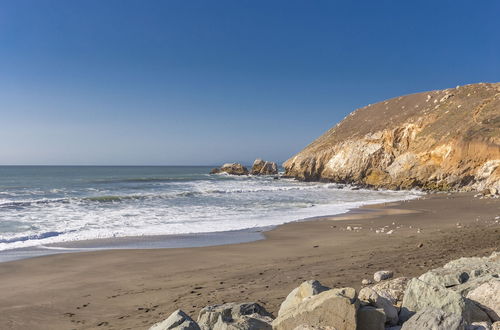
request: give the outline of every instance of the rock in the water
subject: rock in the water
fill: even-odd
[[[470,322],[470,315],[466,308],[466,302],[464,297],[457,293],[442,286],[431,285],[418,279],[414,278],[409,281],[405,292],[399,317],[402,322],[406,321],[414,314],[426,309],[441,309],[446,313],[450,313],[455,314],[466,320],[466,322]]]
[[[401,277],[393,279],[380,282],[371,287],[375,291],[380,295],[389,299],[390,299],[393,304],[399,306],[401,305],[406,288],[410,278],[406,277]]]
[[[166,319],[153,325],[149,330],[201,330],[197,323],[193,320],[185,313],[181,310],[176,310]]]
[[[389,299],[381,296],[375,291],[371,288],[365,287],[360,290],[358,294],[358,298],[361,302],[365,302],[369,304],[374,307],[384,310],[385,318],[384,323],[387,323],[392,326],[398,324],[398,311],[396,307],[392,303]]]
[[[357,330],[385,330],[385,325],[386,316],[383,309],[370,306],[364,306],[359,308],[357,315]]]
[[[253,164],[251,171],[252,176],[253,175],[273,175],[278,174],[278,168],[276,163],[275,162],[271,162],[265,161],[261,159],[256,159]]]
[[[213,305],[204,307],[200,312],[198,318],[198,324],[202,330],[221,330],[244,329],[248,330],[267,329],[271,329],[272,315],[268,312],[260,305],[256,303],[228,303],[220,305]]]
[[[431,308],[426,308],[428,309],[423,309],[414,315],[407,321],[403,324],[401,330],[422,330],[426,329],[439,330],[465,330],[465,322],[461,316],[453,313],[448,312],[444,312],[443,310]]]
[[[227,173],[227,174],[236,175],[248,175],[249,173],[248,169],[244,166],[242,164],[236,163],[227,163],[222,166],[223,167],[217,168],[215,168],[210,171],[210,174]]]
[[[393,273],[392,271],[384,270],[380,270],[382,271],[377,271],[374,275],[374,281],[376,282],[380,282],[380,281],[389,279],[393,277]]]
[[[279,315],[285,312],[290,309],[294,308],[305,299],[314,295],[316,295],[322,292],[331,289],[322,285],[319,281],[315,280],[310,280],[304,282],[298,287],[291,291],[281,305],[278,314]]]
[[[359,304],[356,298],[355,290],[352,288],[344,288],[340,289],[331,289],[312,296],[304,300],[293,308],[287,310],[279,315],[273,322],[273,329],[278,330],[289,330],[305,324],[317,327],[332,327],[338,330],[347,330],[356,329],[356,314]]]
[[[484,283],[467,294],[467,298],[471,300],[478,305],[481,309],[487,313],[491,320],[495,321],[500,321],[500,279],[493,279],[485,283]]]

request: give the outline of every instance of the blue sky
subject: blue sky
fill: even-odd
[[[478,82],[498,82],[500,75],[500,1],[495,1],[226,1],[132,1],[120,0],[92,1],[2,0],[0,6],[0,164],[134,164],[141,165],[216,164],[228,161],[252,162],[256,156],[283,162],[357,107],[405,94]]]

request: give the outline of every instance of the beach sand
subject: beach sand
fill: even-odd
[[[333,287],[352,286],[359,289],[362,278],[371,278],[374,272],[383,269],[393,270],[396,276],[415,276],[449,261],[464,256],[483,256],[500,249],[500,222],[494,218],[500,215],[500,199],[474,199],[471,194],[431,194],[417,200],[372,206],[345,215],[285,224],[265,233],[266,239],[254,242],[197,248],[116,250],[53,255],[10,262],[0,264],[0,329],[146,329],[179,308],[196,318],[200,309],[206,305],[235,301],[257,301],[274,314],[288,293],[304,280],[317,279],[325,285]],[[383,234],[374,231],[386,226]],[[347,226],[363,228],[348,231]]]

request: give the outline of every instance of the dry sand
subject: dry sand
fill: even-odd
[[[275,314],[285,295],[304,280],[317,279],[327,286],[352,286],[359,288],[362,278],[370,278],[374,272],[381,269],[392,269],[396,276],[414,276],[462,256],[483,256],[500,249],[500,224],[494,217],[500,215],[500,199],[475,199],[469,194],[433,194],[413,201],[372,206],[359,213],[282,225],[266,233],[267,239],[249,243],[199,248],[140,250],[115,250],[85,253],[55,255],[10,262],[0,264],[0,329],[146,329],[154,323],[167,317],[173,310],[180,308],[195,317],[204,305],[235,301],[257,301]],[[374,232],[385,225],[387,230],[395,230],[392,234]],[[347,226],[363,228],[359,230],[346,231]]]

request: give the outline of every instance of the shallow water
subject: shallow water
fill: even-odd
[[[354,190],[347,186],[329,183],[308,183],[287,179],[275,180],[273,176],[258,177],[248,176],[208,175],[210,167],[123,167],[19,166],[2,166],[0,170],[0,251],[55,243],[94,239],[119,237],[223,232],[272,226],[305,218],[342,213],[365,204],[415,198],[418,192]]]

